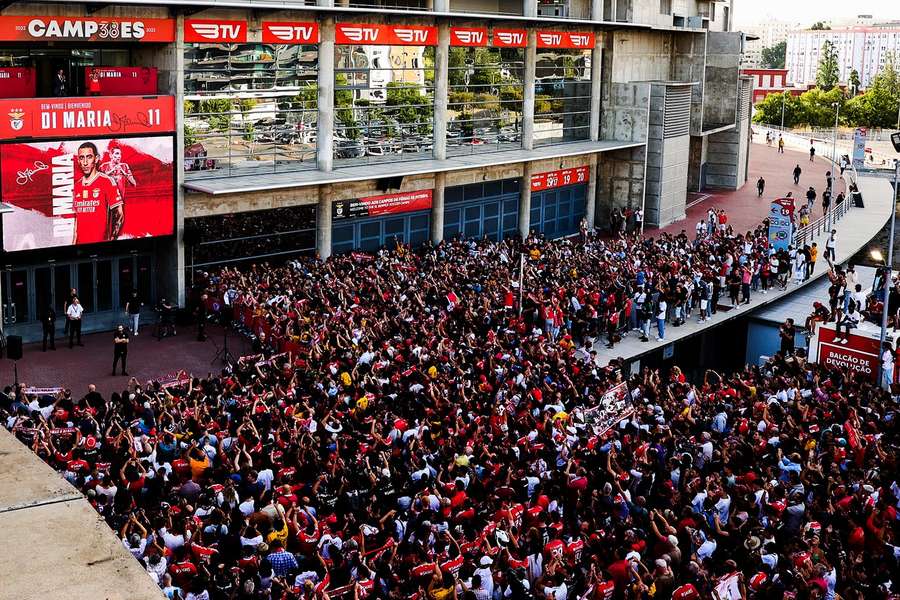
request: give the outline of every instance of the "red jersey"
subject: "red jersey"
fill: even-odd
[[[74,212],[76,216],[76,238],[75,243],[91,243],[104,241],[108,239],[108,223],[110,210],[122,205],[121,195],[115,181],[108,176],[96,171],[90,178],[80,177],[76,178],[74,189]]]
[[[599,600],[612,600],[615,589],[615,584],[611,581],[603,581],[595,585],[595,597]]]
[[[672,594],[672,600],[699,600],[700,596],[699,593],[693,584],[689,583],[677,588]]]

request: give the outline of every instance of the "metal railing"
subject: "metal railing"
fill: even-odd
[[[845,188],[845,199],[839,203],[832,204],[828,212],[809,224],[795,232],[793,239],[795,248],[801,248],[823,234],[828,235],[834,224],[850,212],[854,205],[853,193],[850,189],[855,186],[858,175],[852,163],[845,168],[844,172],[840,177],[844,180]],[[832,172],[837,171],[840,167],[832,162]]]

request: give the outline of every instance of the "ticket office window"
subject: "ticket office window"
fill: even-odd
[[[434,88],[434,47],[407,46],[337,45],[335,49],[335,95],[334,158],[336,167],[375,163],[431,159],[433,154]]]
[[[246,43],[242,44],[191,44],[186,48],[185,69],[184,169],[189,177],[242,175],[260,172],[275,172],[316,168],[317,117],[317,72],[318,50],[316,45],[279,45]]]
[[[332,231],[332,253],[339,254],[355,250],[374,252],[383,247],[393,249],[399,243],[407,244],[414,248],[420,246],[430,238],[430,211],[418,211],[410,213],[365,219],[354,219],[345,223],[335,224]]]
[[[535,109],[534,146],[555,144],[590,139],[591,57],[591,52],[587,50],[542,49],[537,52],[535,91]]]
[[[447,155],[459,155],[477,152],[521,149],[522,106],[524,94],[524,48],[475,48],[455,47],[450,49],[448,72],[448,112]]]
[[[541,232],[546,238],[551,239],[573,235],[579,232],[580,223],[585,214],[585,205],[587,186],[582,184],[537,192],[532,195],[531,214],[531,229]]]

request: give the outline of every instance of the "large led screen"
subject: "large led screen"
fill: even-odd
[[[0,146],[0,188],[3,202],[12,206],[14,211],[3,216],[3,241],[5,250],[14,251],[167,235],[173,234],[174,225],[173,137],[167,136],[138,138],[12,143]]]

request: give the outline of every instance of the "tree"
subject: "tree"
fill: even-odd
[[[897,69],[894,57],[889,55],[883,68],[873,79],[865,93],[855,97],[847,102],[847,119],[851,124],[861,126],[891,128],[896,126],[897,116],[900,105],[900,73]]]
[[[786,41],[783,41],[773,46],[763,48],[761,54],[761,65],[763,68],[778,69],[782,69],[785,67],[786,59]]]
[[[810,30],[816,31],[819,30],[829,30],[831,29],[830,25],[829,25],[822,21],[818,21],[810,27]]]
[[[820,59],[816,80],[817,86],[823,90],[828,91],[832,89],[839,83],[840,73],[837,50],[829,39],[823,43]]]
[[[849,83],[851,92],[851,96],[856,96],[859,92],[861,85],[861,83],[858,71],[856,69],[852,69],[849,76]]]
[[[799,96],[795,96],[786,91],[781,94],[768,94],[761,102],[756,105],[753,119],[756,123],[772,125],[780,125],[782,120],[782,106],[784,109],[784,124],[788,129],[805,123],[805,112]]]

